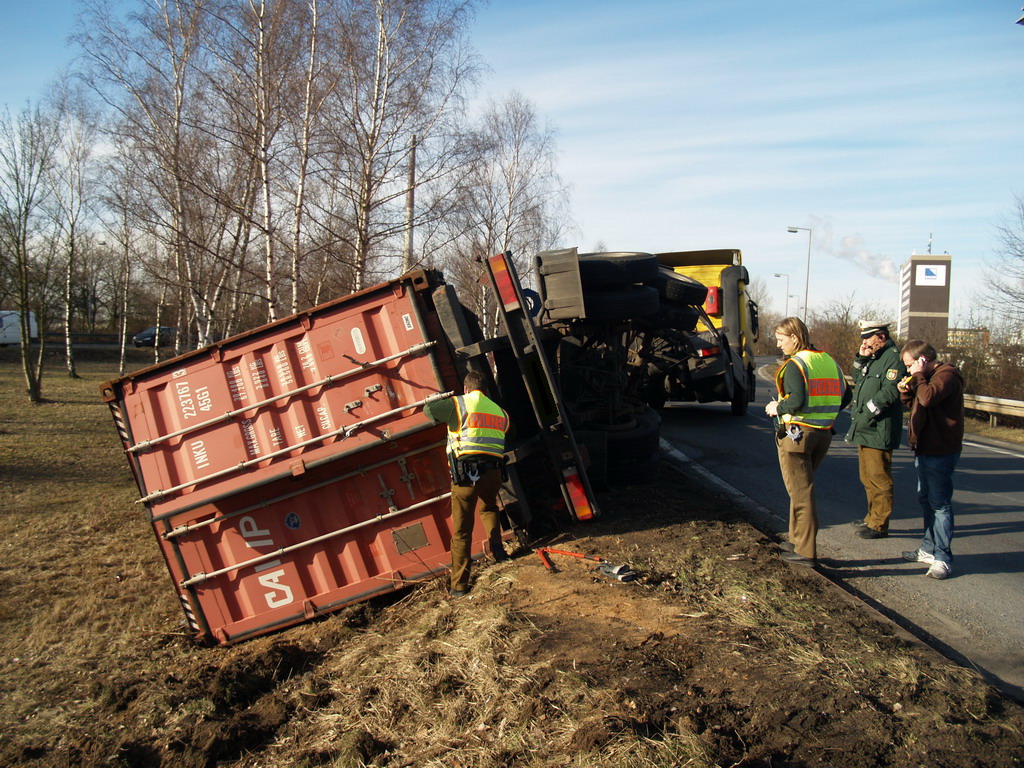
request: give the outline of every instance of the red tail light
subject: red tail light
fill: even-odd
[[[567,468],[562,471],[565,483],[573,508],[573,512],[577,520],[583,521],[592,519],[594,515],[593,509],[587,496],[580,477],[577,471],[572,468]]]
[[[721,288],[717,286],[712,286],[708,288],[706,301],[704,307],[708,315],[713,316],[717,316],[721,314]]]
[[[489,258],[490,263],[499,296],[506,310],[511,311],[519,308],[518,298],[515,291],[506,261],[506,254],[502,253]]]
[[[698,348],[696,351],[698,358],[706,358],[718,355],[722,352],[720,346],[709,346],[711,347]]]

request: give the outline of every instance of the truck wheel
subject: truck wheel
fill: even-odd
[[[588,320],[620,321],[649,316],[659,309],[659,298],[656,290],[649,286],[628,286],[623,288],[595,290],[584,290],[584,304]]]
[[[646,319],[655,329],[670,329],[678,331],[695,331],[699,318],[699,312],[694,306],[677,303],[666,300],[662,297],[659,310]]]
[[[650,482],[657,478],[661,417],[657,412],[650,408],[646,408],[635,418],[635,427],[625,431],[607,431],[607,480],[612,485]]]
[[[686,275],[677,273],[672,269],[664,267],[659,267],[659,272],[655,279],[655,284],[658,289],[659,295],[669,300],[683,304],[697,306],[703,305],[707,298],[707,287],[695,279]]]
[[[607,477],[608,484],[612,486],[645,484],[657,481],[660,475],[660,455],[656,452],[645,458],[615,465],[608,468]]]
[[[748,391],[747,387],[736,384],[731,402],[731,414],[738,416],[742,416],[747,412],[749,401]]]
[[[635,417],[635,425],[628,429],[607,431],[609,463],[621,462],[626,459],[634,459],[647,457],[659,449],[661,417],[657,412],[648,407]]]
[[[580,254],[579,259],[580,280],[585,290],[588,287],[603,287],[620,286],[651,281],[657,277],[659,268],[657,258],[651,254],[636,252],[610,252],[606,253]]]
[[[609,437],[608,451],[607,482],[612,485],[626,485],[646,483],[655,481],[659,474],[661,416],[655,411],[647,407],[636,419],[636,429]]]
[[[644,389],[644,393],[646,397],[647,404],[656,411],[663,409],[667,401],[667,389],[666,391],[667,376],[663,373],[651,375]]]

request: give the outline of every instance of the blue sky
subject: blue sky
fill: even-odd
[[[558,132],[561,174],[570,185],[577,233],[561,245],[592,249],[660,251],[723,247],[740,247],[752,275],[766,278],[775,310],[784,309],[786,280],[773,273],[789,274],[789,293],[803,295],[808,233],[788,234],[787,226],[811,227],[810,307],[849,297],[896,311],[895,270],[914,251],[951,252],[954,320],[971,312],[973,294],[983,289],[983,263],[999,252],[998,224],[1012,213],[1016,196],[1024,194],[1024,26],[1019,26],[1020,0],[785,1],[769,3],[747,0],[493,0],[477,12],[473,42],[490,69],[481,96],[500,98],[514,88],[525,95]],[[0,36],[0,102],[16,107],[39,94],[70,56],[63,41],[72,28],[75,5],[71,0],[38,0],[6,9]]]

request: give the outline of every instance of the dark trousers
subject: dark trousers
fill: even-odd
[[[892,450],[880,449],[858,446],[859,476],[866,493],[868,509],[865,522],[868,527],[883,532],[887,532],[893,507],[893,482],[891,473],[892,461]]]
[[[804,427],[802,440],[795,443],[787,437],[777,438],[777,451],[783,480],[790,498],[789,539],[797,554],[810,558],[816,558],[816,537],[818,525],[814,485],[814,472],[827,454],[832,438],[829,430],[813,429]]]
[[[452,563],[450,581],[451,589],[466,590],[470,581],[471,544],[475,512],[479,503],[479,512],[484,531],[493,551],[502,546],[497,498],[502,482],[501,470],[492,468],[483,474],[475,484],[467,481],[451,487],[452,516],[453,530],[451,544]]]

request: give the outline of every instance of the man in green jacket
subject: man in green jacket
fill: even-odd
[[[854,387],[851,408],[851,426],[845,440],[858,446],[859,475],[866,492],[868,510],[865,518],[855,523],[859,528],[857,535],[868,540],[887,537],[893,504],[892,451],[901,444],[903,411],[897,384],[907,374],[898,349],[891,339],[887,322],[868,321],[861,324],[861,345],[853,364]]]

